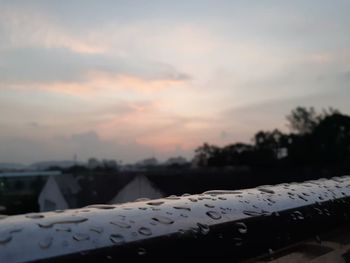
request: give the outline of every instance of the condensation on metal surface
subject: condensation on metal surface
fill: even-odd
[[[273,186],[267,185],[256,188],[236,191],[222,190],[209,191],[198,195],[171,196],[166,198],[155,200],[144,200],[116,205],[94,205],[79,209],[4,217],[0,218],[0,262],[9,262],[30,261],[50,258],[104,248],[122,247],[126,244],[138,242],[142,244],[143,240],[152,239],[174,235],[179,236],[190,233],[197,237],[209,235],[213,228],[230,223],[234,225],[237,230],[238,235],[232,237],[232,243],[238,246],[244,241],[245,236],[251,232],[246,220],[251,218],[268,217],[276,217],[285,211],[289,211],[290,218],[297,221],[306,219],[304,215],[298,208],[302,207],[313,206],[314,212],[331,217],[331,212],[321,205],[326,202],[343,200],[350,197],[350,175],[327,180],[323,179],[301,183],[282,184]],[[141,256],[147,253],[146,249],[140,246],[136,253]],[[222,238],[223,234],[217,233],[218,239]]]

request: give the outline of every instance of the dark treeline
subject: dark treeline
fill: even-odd
[[[236,189],[252,187],[265,184],[273,184],[285,182],[299,181],[350,174],[350,117],[332,108],[318,112],[313,108],[297,107],[286,118],[291,132],[285,133],[277,129],[269,131],[258,131],[253,137],[251,144],[238,142],[221,147],[205,143],[196,149],[193,162],[187,164],[174,166],[158,165],[134,171],[123,171],[116,167],[100,166],[93,168],[81,166],[75,166],[62,171],[74,175],[86,175],[83,180],[94,185],[110,180],[114,182],[106,185],[106,189],[114,184],[114,188],[137,175],[142,175],[146,176],[163,191],[168,194],[197,193],[214,189]],[[84,186],[85,190],[90,188]]]
[[[299,176],[303,179],[310,177],[318,177],[312,175],[306,176],[304,171],[312,171],[311,173],[323,172],[326,175],[332,176],[342,173],[349,173],[350,169],[350,116],[345,115],[331,108],[318,113],[314,108],[297,107],[287,117],[288,125],[290,129],[290,133],[284,133],[276,129],[269,131],[260,131],[256,133],[252,140],[252,144],[242,143],[236,143],[221,147],[205,143],[195,150],[195,157],[199,166],[204,167],[222,167],[226,166],[243,167],[250,167],[251,169],[264,171],[277,170],[285,172],[294,171],[303,171]]]

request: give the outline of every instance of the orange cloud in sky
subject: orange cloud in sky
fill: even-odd
[[[83,81],[77,82],[65,82],[43,83],[38,83],[31,86],[27,84],[25,88],[37,89],[52,92],[63,93],[76,96],[92,96],[98,95],[98,93],[112,92],[116,90],[135,91],[145,93],[149,93],[156,92],[160,90],[184,84],[188,80],[184,79],[178,79],[162,77],[158,78],[145,78],[128,74],[110,74],[98,72],[90,72]],[[20,85],[14,86],[12,87],[21,87]]]
[[[174,151],[180,147],[183,150],[188,150],[201,144],[205,138],[212,137],[216,130],[222,130],[217,127],[218,123],[213,124],[213,120],[203,120],[196,118],[183,118],[170,113],[164,112],[161,102],[154,102],[140,107],[136,106],[134,111],[129,112],[125,114],[116,115],[114,119],[100,124],[97,128],[102,137],[109,138],[117,137],[118,138],[132,139],[136,143],[154,148],[156,151],[163,152]]]
[[[145,92],[151,92],[170,87],[175,85],[184,83],[188,79],[178,79],[170,77],[161,77],[149,78],[137,76],[129,74],[109,74],[107,73],[94,71],[88,74],[88,82],[95,86],[107,87],[112,85],[116,88],[129,90],[130,89]]]

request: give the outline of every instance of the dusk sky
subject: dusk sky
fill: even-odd
[[[90,157],[119,159],[127,163],[154,156],[161,160],[180,154],[190,159],[195,148],[205,142],[222,145],[239,141],[249,142],[256,131],[277,128],[287,131],[285,116],[296,106],[313,106],[317,109],[331,106],[346,114],[350,114],[350,1],[248,1],[192,0],[174,1],[158,0],[92,1],[86,0],[28,1],[0,0],[0,162],[18,162],[27,163],[45,160],[61,160],[72,159],[75,153],[83,161]]]

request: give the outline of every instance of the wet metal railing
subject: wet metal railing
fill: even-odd
[[[149,260],[166,262],[175,260],[190,261],[230,257],[233,262],[251,258],[255,256],[267,254],[273,255],[274,251],[304,239],[312,237],[318,238],[318,234],[349,223],[350,209],[350,175],[327,180],[323,179],[301,183],[282,184],[274,186],[265,186],[237,191],[211,191],[196,195],[171,196],[163,199],[153,200],[139,200],[135,202],[116,205],[95,205],[78,209],[4,217],[0,218],[0,262],[47,261],[79,261],[109,262],[125,260],[138,261]]]

